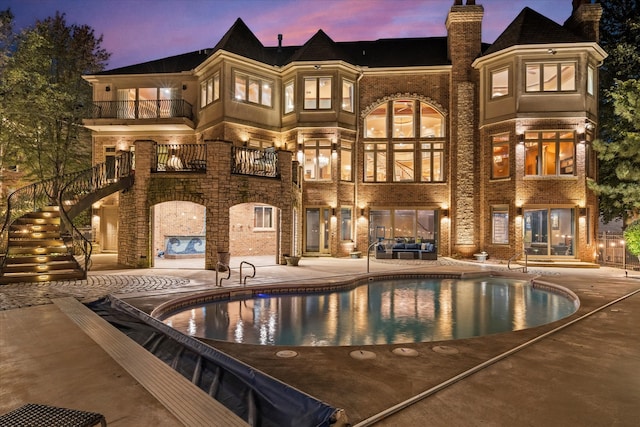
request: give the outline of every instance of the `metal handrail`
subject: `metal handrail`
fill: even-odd
[[[508,270],[512,270],[523,269],[523,273],[527,273],[528,263],[528,255],[526,251],[521,253],[517,253],[511,257],[508,261]],[[514,267],[513,269],[510,267],[511,261],[522,255],[523,253],[525,257],[525,266],[523,267]]]
[[[229,280],[231,275],[231,270],[228,264],[225,264],[219,261],[218,261],[215,268],[216,274],[216,279],[215,284],[216,282],[216,287],[222,287],[222,280]],[[218,281],[218,277],[219,267],[221,267],[225,268],[228,273],[227,277],[225,278],[220,278],[219,283]]]
[[[89,118],[94,119],[138,119],[161,118],[183,118],[193,119],[193,108],[191,104],[182,99],[153,99],[149,100],[131,100],[109,101],[93,101],[91,113]]]
[[[381,244],[381,242],[380,241],[376,241],[370,245],[369,246],[367,249],[367,273],[369,273],[370,256],[370,252],[372,247]]]
[[[249,175],[272,178],[280,178],[280,173],[277,152],[271,148],[262,150],[244,147],[232,146],[232,155],[231,174]]]
[[[246,280],[248,277],[253,278],[255,278],[256,272],[256,270],[255,265],[250,263],[246,261],[242,261],[240,264],[240,284],[244,284],[246,287]],[[252,267],[253,269],[253,274],[250,276],[248,275],[244,277],[244,279],[243,281],[242,274],[242,268],[243,264],[246,264]]]
[[[155,144],[155,161],[152,162],[152,172],[194,172],[205,173],[207,168],[206,155],[206,144]]]

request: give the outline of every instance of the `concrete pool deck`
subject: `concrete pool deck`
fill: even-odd
[[[640,273],[607,268],[581,269],[534,267],[526,277],[542,275],[545,280],[570,288],[582,301],[578,312],[566,319],[533,329],[462,340],[396,345],[345,347],[297,347],[297,357],[283,359],[276,356],[276,347],[215,343],[215,347],[333,406],[344,409],[352,425],[402,426],[429,425],[441,426],[502,425],[634,426],[640,418],[640,293],[631,294],[640,290]],[[183,423],[75,324],[51,301],[70,296],[85,302],[110,293],[147,312],[169,298],[211,289],[216,272],[201,270],[201,260],[177,263],[156,259],[158,268],[139,270],[118,268],[112,255],[94,256],[94,267],[87,281],[8,285],[0,287],[0,387],[0,415],[26,403],[40,403],[102,413],[110,426],[174,426]],[[269,258],[251,258],[257,269],[256,279],[247,279],[247,286],[285,281],[326,280],[366,273],[367,259],[303,258],[299,267],[273,265]],[[370,272],[464,272],[507,270],[504,264],[465,262],[443,259],[436,261],[371,260]],[[223,282],[223,287],[239,287],[239,266],[232,262],[232,280]],[[374,352],[374,359],[362,360],[349,356],[354,349]],[[415,350],[417,356],[408,357],[392,352],[398,347]],[[216,419],[208,425],[229,425],[226,420]],[[396,412],[378,422],[378,413]]]

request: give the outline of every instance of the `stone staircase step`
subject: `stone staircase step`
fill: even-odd
[[[10,226],[10,232],[13,231],[17,232],[26,230],[29,232],[43,232],[60,231],[60,224],[15,224],[15,223]]]
[[[61,280],[78,279],[83,279],[84,275],[82,271],[78,270],[57,270],[44,273],[31,272],[23,273],[5,273],[0,278],[0,284],[28,282],[32,283],[37,282],[41,282]]]
[[[7,257],[7,265],[12,264],[31,264],[42,263],[71,260],[73,257],[68,254],[21,254]]]
[[[35,231],[24,230],[20,231],[9,231],[9,239],[12,241],[18,241],[26,239],[53,239],[60,238],[60,231]]]
[[[17,246],[9,246],[7,249],[7,255],[10,257],[14,255],[34,255],[57,254],[67,254],[68,252],[66,246],[43,247]]]
[[[13,263],[5,265],[4,272],[5,274],[18,273],[38,273],[42,274],[59,270],[74,270],[77,266],[76,261],[54,261],[56,262],[40,263],[18,264]]]

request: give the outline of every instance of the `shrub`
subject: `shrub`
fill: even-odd
[[[640,220],[636,220],[636,221],[629,225],[624,231],[624,237],[627,248],[632,255],[640,256]]]

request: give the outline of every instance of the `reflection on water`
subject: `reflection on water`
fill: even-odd
[[[341,292],[295,295],[262,296],[254,299],[219,302],[190,308],[166,318],[163,322],[191,336],[234,342],[269,345],[300,345],[304,346],[390,344],[457,339],[527,328],[551,322],[572,314],[576,309],[572,301],[560,295],[533,289],[528,282],[497,278],[467,280],[418,279],[377,281]]]

